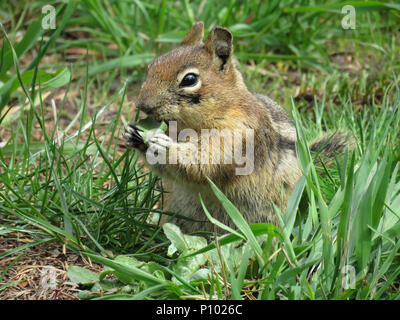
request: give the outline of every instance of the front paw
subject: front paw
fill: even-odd
[[[168,136],[162,132],[158,132],[160,133],[156,133],[153,137],[151,137],[148,143],[149,146],[147,152],[148,155],[153,155],[157,157],[159,157],[166,158],[168,151],[173,145],[174,143],[172,139]]]
[[[127,147],[140,149],[141,150],[145,150],[146,147],[142,137],[139,132],[139,131],[143,131],[141,129],[137,128],[137,126],[133,123],[131,123],[126,126],[125,126],[124,130],[123,137],[127,146]]]

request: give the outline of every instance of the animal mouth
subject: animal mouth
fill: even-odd
[[[147,105],[139,104],[137,108],[148,117],[155,119],[157,121],[162,122],[162,121],[166,123],[169,128],[169,122],[172,121],[177,121],[176,119],[171,117],[167,114],[164,114],[162,110],[162,106],[154,106],[150,108]]]

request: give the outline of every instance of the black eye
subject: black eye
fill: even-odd
[[[189,73],[185,75],[181,82],[179,86],[182,87],[187,87],[194,86],[198,81],[198,75],[193,73]]]

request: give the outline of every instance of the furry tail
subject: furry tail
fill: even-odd
[[[342,131],[338,131],[334,133],[328,133],[317,139],[310,144],[310,149],[313,154],[313,158],[316,160],[319,160],[327,164],[329,164],[334,160],[335,156],[339,156],[347,150],[351,151],[354,147],[354,140],[350,133]]]

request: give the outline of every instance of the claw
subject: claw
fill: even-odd
[[[128,126],[129,127],[137,131],[142,131],[143,133],[143,130],[137,127],[135,123],[131,122],[133,123],[129,123]]]
[[[143,139],[139,133],[139,131],[144,131],[140,129],[133,123],[129,123],[125,128],[123,135],[124,140],[126,141],[126,145],[129,147],[136,148],[141,150],[145,148],[145,145]]]

